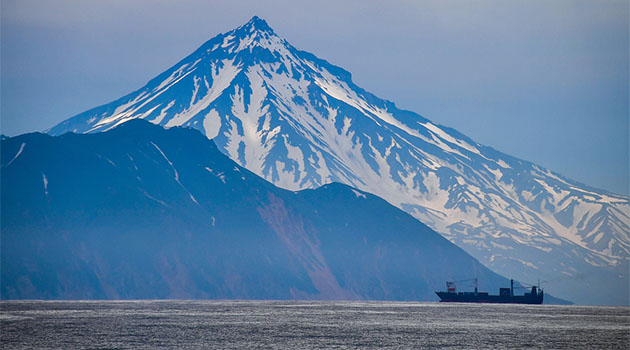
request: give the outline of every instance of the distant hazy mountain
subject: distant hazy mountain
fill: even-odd
[[[61,123],[50,130],[50,134],[59,135],[69,131],[84,133],[108,130],[130,119],[144,119],[166,127],[186,126],[198,129],[215,141],[220,150],[241,165],[279,186],[291,190],[314,188],[330,182],[341,182],[379,196],[423,221],[497,272],[526,281],[549,280],[549,287],[580,303],[629,303],[630,206],[628,197],[608,193],[573,181],[542,167],[510,156],[478,143],[453,129],[439,125],[415,113],[398,109],[393,103],[379,98],[353,84],[350,73],[309,53],[298,50],[274,33],[264,20],[254,17],[245,25],[209,40],[193,53],[134,92],[115,101],[80,114]]]
[[[1,298],[149,298],[336,299],[436,300],[433,290],[442,290],[446,279],[478,276],[483,288],[494,291],[510,282],[490,271],[465,252],[411,216],[376,196],[339,184],[326,185],[318,189],[295,192],[280,189],[241,167],[217,150],[213,142],[195,130],[176,128],[167,130],[143,121],[131,121],[105,133],[86,135],[67,134],[57,137],[35,133],[2,140],[1,197],[2,203]]]

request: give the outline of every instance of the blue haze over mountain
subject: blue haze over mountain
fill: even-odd
[[[330,184],[317,189],[294,192],[280,189],[241,167],[218,151],[214,143],[195,130],[180,128],[164,129],[144,121],[133,120],[105,133],[85,135],[67,134],[56,137],[35,133],[2,140],[2,263],[1,294],[3,299],[100,299],[159,298],[435,300],[434,290],[443,290],[444,279],[479,275],[482,288],[493,290],[509,284],[508,280],[492,272],[462,250],[414,218],[377,197],[340,184]]]
[[[381,99],[353,84],[350,73],[293,46],[275,34],[264,20],[255,17],[245,25],[209,40],[193,53],[131,94],[73,117],[52,128],[50,134],[59,135],[69,131],[83,133],[105,131],[132,119],[143,119],[166,127],[181,126],[196,128],[215,141],[219,150],[247,169],[280,187],[292,190],[315,188],[331,182],[340,182],[377,195],[414,216],[464,249],[494,271],[524,281],[547,280],[552,291],[576,302],[627,304],[629,299],[628,280],[630,208],[628,197],[605,192],[576,182],[529,162],[515,158],[478,143],[455,130],[436,124],[413,112],[398,109],[392,102]]]

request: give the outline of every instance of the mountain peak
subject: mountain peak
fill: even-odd
[[[268,24],[265,20],[257,16],[253,16],[249,21],[237,29],[238,31],[238,29],[242,30],[246,32],[252,32],[257,31],[273,33],[273,30]]]
[[[248,22],[227,33],[219,39],[223,42],[219,45],[211,39],[209,42],[213,50],[217,49],[232,54],[243,52],[251,52],[257,48],[262,48],[272,53],[275,58],[288,55],[288,44],[285,40],[278,36],[265,20],[257,16],[253,16]],[[253,56],[261,57],[260,53]]]

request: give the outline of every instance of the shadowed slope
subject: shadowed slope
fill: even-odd
[[[143,121],[130,121],[108,132],[88,135],[67,134],[57,137],[40,134],[27,134],[2,141],[2,299],[26,298],[113,299],[124,298],[326,299],[436,300],[433,291],[441,289],[445,279],[478,276],[484,289],[494,290],[507,283],[506,279],[491,272],[463,251],[414,218],[377,197],[340,184],[330,184],[318,189],[293,192],[280,189],[242,168],[218,151],[213,142],[194,130],[177,128],[167,130]]]

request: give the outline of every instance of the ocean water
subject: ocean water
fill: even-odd
[[[254,348],[279,349],[533,349],[630,349],[630,307],[594,307],[578,306],[461,304],[394,302],[238,301],[0,301],[0,347],[4,349],[249,349]]]

